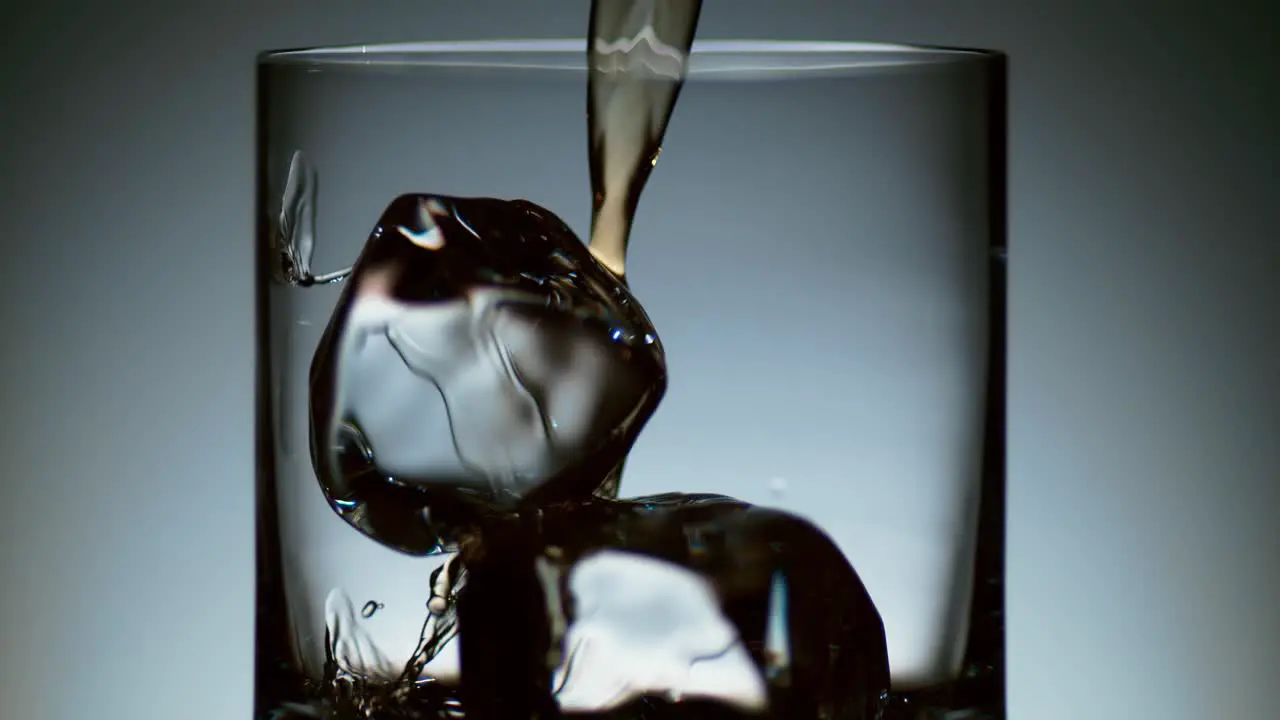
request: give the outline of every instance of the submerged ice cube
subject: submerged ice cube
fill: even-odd
[[[888,656],[882,620],[855,571],[825,533],[798,517],[720,497],[669,495],[623,502],[596,501],[554,507],[488,527],[462,555],[469,581],[457,597],[462,701],[469,717],[761,717],[795,720],[871,720],[880,718],[889,690]]]
[[[355,528],[386,545],[415,555],[438,551],[456,529],[472,523],[480,512],[506,512],[527,504],[586,497],[615,478],[623,458],[666,389],[665,361],[654,328],[623,282],[597,262],[570,229],[554,214],[528,201],[405,194],[392,202],[376,225],[352,271],[315,354],[311,370],[311,426],[313,463],[330,505]]]

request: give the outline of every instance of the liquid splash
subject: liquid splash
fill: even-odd
[[[272,274],[277,281],[288,285],[307,286],[333,283],[345,279],[351,272],[350,268],[317,275],[312,273],[311,264],[316,245],[316,213],[318,172],[302,151],[295,151],[291,156],[280,206],[271,234],[273,257]]]

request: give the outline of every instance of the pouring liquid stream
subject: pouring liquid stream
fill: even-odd
[[[593,213],[588,247],[597,260],[624,281],[626,252],[639,198],[660,154],[663,137],[687,73],[688,61],[702,4],[700,0],[596,0],[592,4],[588,42],[588,140]]]

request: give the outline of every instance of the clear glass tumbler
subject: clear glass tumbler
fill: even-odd
[[[1003,718],[1003,603],[1005,183],[1005,59],[989,51],[852,43],[704,41],[697,44],[658,162],[639,202],[628,258],[628,284],[662,338],[669,378],[666,394],[629,454],[619,491],[624,498],[674,492],[720,494],[793,513],[824,529],[860,576],[884,623],[893,691],[886,718]],[[424,615],[450,554],[399,551],[355,531],[321,490],[311,455],[311,365],[353,263],[391,200],[405,193],[526,199],[551,210],[586,239],[591,209],[585,111],[585,42],[568,40],[403,44],[269,52],[258,59],[259,447],[258,717],[323,717],[336,633],[356,643],[345,668],[376,681],[400,676],[422,645]],[[429,717],[466,710],[451,698],[365,714],[350,717]],[[414,681],[457,675],[456,658],[441,652],[429,670],[411,666]]]

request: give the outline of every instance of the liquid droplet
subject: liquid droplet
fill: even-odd
[[[775,499],[783,496],[788,488],[788,483],[786,479],[782,477],[775,477],[770,480],[769,485],[770,493]]]
[[[441,566],[434,571],[431,580],[431,596],[426,604],[431,615],[439,616],[448,611],[451,605],[451,597],[456,588],[461,568],[457,555],[453,555]]]
[[[374,614],[385,607],[384,604],[371,600],[364,604],[361,611],[361,617],[365,619],[371,618]]]

